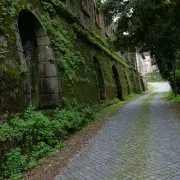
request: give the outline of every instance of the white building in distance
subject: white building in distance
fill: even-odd
[[[158,71],[158,69],[156,65],[152,65],[151,61],[151,57],[149,52],[146,52],[142,53],[136,53],[137,68],[140,74],[144,76],[149,73],[156,71]]]

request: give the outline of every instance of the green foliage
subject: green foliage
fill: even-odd
[[[35,149],[31,152],[30,161],[31,163],[35,161],[33,160],[37,160],[42,158],[46,155],[52,152],[53,152],[53,151],[52,147],[44,142],[40,142],[36,145],[35,145],[33,149]]]
[[[73,14],[67,7],[64,3],[58,0],[43,0],[42,3],[43,1],[43,5],[46,11],[50,13],[52,16],[52,12],[54,14],[55,11],[56,13],[57,14],[64,17],[65,19],[71,23],[78,22],[79,22],[75,15],[73,15]]]
[[[177,61],[177,69],[180,69],[180,63],[178,53],[180,49],[180,31],[179,27],[180,23],[180,17],[179,13],[180,3],[178,0],[163,0],[159,1],[149,0],[140,0],[142,1],[134,0],[126,0],[128,1],[120,0],[106,0],[103,4],[101,8],[103,12],[106,16],[107,23],[111,23],[114,18],[121,17],[116,21],[117,29],[116,33],[117,39],[115,45],[118,50],[124,51],[128,48],[133,51],[137,50],[141,52],[145,52],[150,51],[154,61],[158,66],[163,78],[173,83],[173,78],[172,74],[173,68],[173,62]],[[127,34],[123,35],[125,31]],[[180,87],[180,84],[177,85]]]
[[[110,106],[114,104],[120,103],[120,100],[117,98],[112,99],[114,100],[108,100],[104,103],[103,104],[104,107],[106,107]]]
[[[15,174],[10,177],[10,180],[22,180],[23,178],[23,176],[20,172],[19,174]]]
[[[86,41],[106,53],[106,54],[122,64],[123,65],[128,67],[128,65],[122,61],[120,57],[116,54],[111,52],[99,36],[92,31],[90,31],[82,26],[77,19],[72,20],[73,26],[69,27],[69,21],[68,23],[57,16],[61,12],[63,8],[63,18],[65,14],[70,14],[69,10],[64,6],[64,4],[58,1],[51,0],[47,2],[43,2],[43,6],[45,11],[45,13],[41,15],[41,17],[44,23],[51,40],[52,46],[55,53],[56,60],[59,70],[64,74],[66,78],[72,82],[74,81],[78,82],[85,82],[90,83],[89,76],[86,74],[91,74],[91,70],[87,63],[87,55],[83,53],[78,44],[79,38]],[[109,45],[112,49],[112,42],[109,41]],[[81,68],[81,73],[79,77],[78,72]],[[83,78],[82,80],[82,76],[84,76]],[[61,23],[58,22],[61,21]],[[83,68],[83,73],[82,71]]]
[[[18,70],[14,68],[9,65],[4,63],[0,63],[0,98],[2,103],[0,108],[0,112],[11,110],[13,112],[17,111],[16,112],[20,111],[22,107],[18,105],[20,103],[18,102],[23,102],[24,98],[24,84],[23,79],[20,74]],[[9,83],[10,82],[12,83]]]
[[[83,127],[96,120],[96,113],[103,108],[99,105],[87,104],[80,104],[74,99],[70,100],[64,99],[63,109],[57,109],[53,117],[49,118],[44,115],[39,111],[35,111],[32,106],[28,107],[22,117],[17,116],[12,119],[7,123],[0,125],[0,142],[19,142],[24,143],[20,146],[28,156],[22,155],[19,147],[13,149],[7,154],[5,162],[3,168],[4,172],[4,176],[16,175],[23,171],[32,168],[37,165],[37,161],[47,155],[54,155],[54,148],[60,149],[64,147],[62,141],[68,137],[71,134],[79,130]]]
[[[180,103],[180,95],[176,95],[178,96],[176,98],[175,95],[172,91],[169,91],[165,96],[166,99],[176,103]]]
[[[53,49],[55,53],[56,60],[58,67],[68,80],[73,81],[75,80],[78,81],[79,77],[77,73],[79,70],[79,68],[83,67],[84,71],[90,71],[90,70],[86,63],[86,59],[83,53],[83,52],[78,51],[79,47],[77,47],[76,42],[76,36],[72,28],[69,28],[69,26],[66,22],[60,23],[59,22],[60,19],[56,16],[51,17],[51,13],[54,12],[53,9],[48,13],[44,14],[41,16],[44,23],[48,32],[49,37],[50,36]],[[46,10],[48,8],[53,8],[50,6],[46,6]]]
[[[122,61],[123,57],[122,59],[118,54],[114,53],[116,52],[112,52],[108,49],[109,48],[105,46],[98,42],[100,41],[96,40],[98,38],[94,38],[90,36],[88,32],[76,23],[74,23],[73,26],[75,31],[80,37],[89,42],[95,46],[100,49],[104,52],[110,57],[121,64],[122,65],[126,67],[129,67],[126,63]]]
[[[58,122],[60,119],[60,123],[62,123],[64,128],[65,128],[67,134],[71,133],[80,129],[84,126],[91,122],[96,120],[96,118],[95,113],[99,110],[101,110],[95,105],[90,105],[84,104],[78,105],[76,101],[74,100],[73,100],[70,102],[66,100],[65,99],[64,105],[65,103],[66,108],[59,110],[56,111],[56,115],[55,117]],[[57,127],[60,128],[61,128],[61,126]]]
[[[112,51],[116,50],[114,48],[114,40],[110,39],[112,38],[107,38],[106,42],[110,50]]]
[[[7,153],[6,157],[7,159],[5,163],[3,169],[4,167],[4,175],[7,176],[17,175],[17,174],[21,173],[21,171],[25,169],[26,165],[27,158],[21,154],[21,149],[19,148],[17,148],[12,150],[8,153]]]

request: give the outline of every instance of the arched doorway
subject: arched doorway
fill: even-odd
[[[19,33],[19,49],[23,49],[21,53],[20,51],[21,63],[26,64],[26,68],[24,76],[25,78],[25,84],[26,104],[33,104],[37,108],[52,108],[56,107],[59,103],[59,85],[56,67],[52,53],[52,49],[50,47],[50,41],[48,37],[45,29],[43,25],[38,16],[30,11],[26,10],[22,10],[19,15],[18,21]]]
[[[18,22],[20,35],[23,49],[24,55],[28,69],[27,70],[29,74],[30,77],[28,79],[29,82],[26,82],[29,87],[26,88],[29,88],[27,93],[26,91],[26,95],[30,95],[31,103],[36,106],[39,106],[40,97],[39,97],[38,93],[40,89],[39,78],[39,74],[38,69],[39,71],[39,65],[37,47],[37,42],[35,33],[34,28],[34,23],[35,19],[33,15],[29,12],[24,10],[20,12]]]
[[[105,100],[106,99],[105,94],[105,85],[102,73],[99,62],[94,56],[94,64],[97,76],[98,83],[99,91],[100,100]]]
[[[126,73],[124,72],[125,81],[127,86],[128,93],[130,96],[130,87],[128,79]]]
[[[123,100],[122,89],[122,88],[119,76],[118,72],[115,66],[113,64],[112,69],[113,73],[116,87],[117,89],[117,97],[121,100]]]

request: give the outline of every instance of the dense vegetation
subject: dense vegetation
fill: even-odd
[[[102,5],[101,9],[106,16],[107,23],[111,23],[115,18],[116,20],[117,30],[116,34],[117,38],[115,44],[117,49],[122,51],[127,49],[136,50],[140,52],[150,51],[154,62],[158,65],[161,74],[164,79],[170,81],[172,87],[174,90],[174,80],[173,69],[176,68],[177,80],[177,89],[179,94],[180,92],[180,52],[180,15],[179,11],[180,7],[180,0],[125,0],[106,0]]]
[[[17,116],[13,118],[6,115],[3,119],[7,122],[1,125],[0,126],[0,134],[1,156],[2,152],[6,153],[5,159],[3,161],[5,162],[1,168],[0,178],[10,177],[16,179],[21,176],[21,172],[30,169],[35,166],[38,162],[38,160],[47,155],[52,155],[55,153],[55,149],[63,147],[63,141],[70,135],[90,123],[96,120],[96,113],[103,108],[103,105],[80,104],[75,100],[67,101],[66,99],[64,102],[64,108],[56,110],[52,117],[45,116],[41,111],[35,111],[33,107],[31,106],[27,108],[23,116]],[[11,150],[5,149],[9,146],[12,146]]]
[[[169,92],[165,94],[165,98],[170,101],[176,103],[180,103],[180,95],[175,96],[173,92],[171,91],[169,91]]]
[[[63,107],[47,114],[45,115],[43,112],[35,110],[34,107],[30,106],[26,109],[23,115],[17,115],[13,117],[12,114],[5,114],[4,119],[5,123],[0,124],[0,155],[1,153],[0,161],[4,162],[0,168],[0,180],[8,178],[15,180],[23,178],[23,172],[27,171],[31,169],[39,164],[43,163],[43,157],[48,156],[52,156],[56,154],[56,150],[64,148],[64,141],[74,133],[78,131],[87,125],[105,118],[108,117],[118,110],[122,106],[129,101],[140,96],[131,94],[128,101],[121,101],[118,99],[108,100],[105,102],[99,104],[95,104],[79,103],[74,99],[69,100],[65,99],[63,101]]]

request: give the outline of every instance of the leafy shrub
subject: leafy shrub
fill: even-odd
[[[178,95],[175,97],[174,93],[171,91],[169,91],[166,96],[167,99],[171,101],[176,103],[180,103],[180,95]]]
[[[35,160],[37,160],[44,157],[46,154],[53,152],[53,151],[52,147],[43,142],[38,143],[34,148],[34,152],[33,150],[30,157],[30,161]]]
[[[22,117],[18,116],[12,119],[7,123],[0,125],[0,142],[12,141],[20,142],[17,148],[11,150],[7,155],[6,161],[3,166],[4,172],[4,176],[8,176],[18,177],[20,172],[32,168],[37,164],[37,160],[42,158],[47,155],[54,155],[54,148],[60,149],[64,147],[62,141],[68,137],[71,134],[85,126],[90,123],[96,120],[96,112],[102,109],[102,105],[84,104],[80,104],[74,99],[70,100],[64,99],[63,109],[56,109],[54,116],[51,118],[46,116],[39,111],[35,111],[35,110],[31,105],[26,109],[24,114]],[[21,154],[21,150],[19,147],[23,148],[23,152],[27,152],[28,156],[24,156]]]
[[[21,154],[21,149],[19,148],[15,148],[17,149],[13,149],[8,153],[7,153],[6,157],[7,159],[3,167],[4,169],[4,175],[7,176],[11,176],[17,174],[18,174],[23,170],[25,170],[26,166],[27,157]]]
[[[13,68],[11,65],[3,63],[2,64],[2,60],[0,63],[0,99],[2,100],[0,106],[0,113],[7,110],[10,112],[14,113],[15,112],[21,112],[23,108],[22,103],[23,105],[24,95],[23,87],[24,85],[23,80],[18,70]],[[12,83],[9,83],[10,82]]]
[[[102,105],[105,107],[111,106],[111,105],[119,103],[121,101],[117,98],[112,99],[114,100],[108,100]]]

